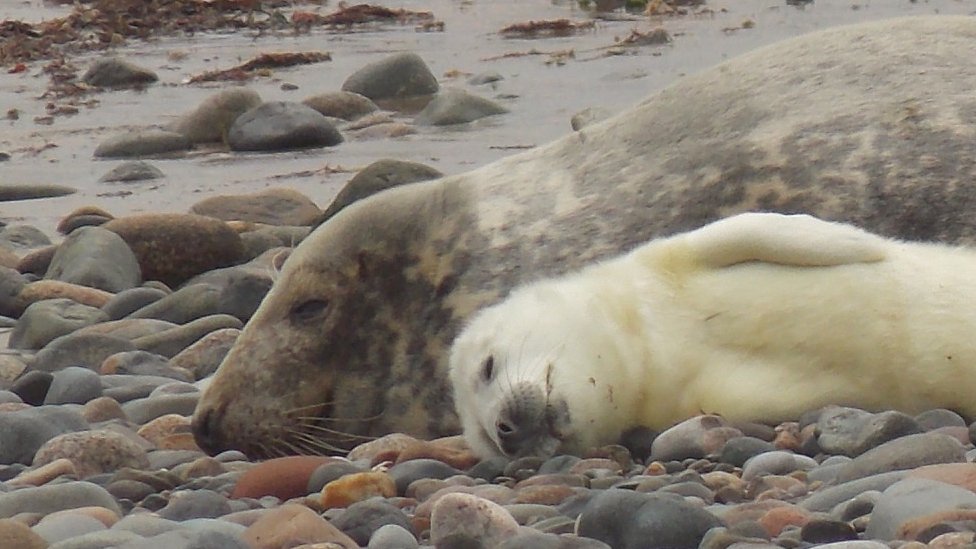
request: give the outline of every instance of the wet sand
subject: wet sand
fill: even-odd
[[[0,221],[34,224],[52,235],[57,219],[78,206],[96,204],[117,215],[139,212],[185,212],[193,203],[213,195],[245,193],[276,186],[295,188],[325,208],[353,171],[383,157],[419,161],[451,174],[469,170],[527,147],[543,144],[570,131],[569,117],[592,105],[618,112],[671,82],[744,52],[798,34],[835,25],[904,15],[943,14],[976,14],[976,1],[934,0],[928,2],[819,0],[803,7],[788,6],[784,0],[714,0],[708,3],[711,14],[660,18],[614,12],[597,18],[593,29],[572,36],[531,39],[505,39],[497,31],[510,24],[541,19],[589,20],[594,14],[580,9],[575,1],[484,1],[428,0],[378,4],[430,12],[446,25],[444,32],[416,32],[413,24],[373,26],[347,32],[319,29],[297,36],[289,31],[260,35],[251,31],[162,38],[147,42],[130,42],[118,49],[70,58],[83,72],[92,60],[104,55],[118,55],[157,72],[161,81],[143,91],[108,91],[80,98],[98,100],[94,107],[82,107],[77,115],[56,117],[52,125],[38,125],[33,118],[45,115],[47,77],[41,73],[44,61],[32,62],[23,74],[0,74],[0,107],[20,110],[18,121],[0,120],[0,152],[10,153],[11,159],[0,164],[0,183],[63,184],[80,189],[75,195],[40,200],[0,203]],[[247,84],[266,100],[300,100],[311,95],[337,89],[353,71],[392,52],[415,51],[423,57],[444,87],[459,86],[501,102],[512,112],[458,128],[418,128],[417,134],[400,138],[346,142],[335,148],[271,154],[196,152],[185,158],[152,160],[166,175],[165,179],[133,184],[101,183],[97,180],[121,161],[95,160],[91,153],[101,141],[126,129],[166,125],[216,91],[236,83],[186,84],[190,77],[208,70],[229,68],[264,52],[329,51],[332,62],[274,70],[271,77],[258,77]],[[663,26],[674,38],[670,45],[635,47],[620,55],[606,55],[606,48],[635,30],[643,32]],[[36,21],[61,16],[68,10],[33,0],[0,5],[0,18]],[[502,54],[535,50],[547,52],[574,51],[563,65],[547,64],[548,54],[500,58]],[[495,70],[505,78],[492,86],[468,87],[466,75]],[[299,6],[304,10],[331,13],[335,6]],[[295,174],[328,167],[343,168],[337,173]],[[453,78],[446,76],[457,70],[465,75]],[[186,56],[172,61],[173,52]],[[298,87],[284,92],[285,83]]]

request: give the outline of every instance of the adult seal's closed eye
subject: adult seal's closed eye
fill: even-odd
[[[599,259],[618,255],[650,239],[691,229],[742,211],[802,212],[855,224],[883,235],[914,240],[976,243],[976,157],[971,153],[976,133],[976,64],[976,19],[969,17],[918,17],[833,29],[763,48],[695,76],[685,77],[621,115],[544,146],[464,174],[389,190],[349,206],[314,231],[290,256],[275,285],[246,327],[201,399],[193,422],[199,444],[213,453],[233,447],[257,457],[352,446],[366,437],[398,431],[426,437],[457,433],[460,427],[449,392],[447,349],[467,317],[520,283],[572,270]]]
[[[458,411],[470,446],[482,456],[549,456],[556,452],[580,453],[593,446],[616,442],[627,428],[641,425],[661,429],[700,413],[716,413],[733,420],[777,423],[828,404],[845,404],[873,410],[894,409],[912,413],[946,407],[976,418],[976,309],[976,250],[935,244],[907,243],[883,238],[850,226],[805,216],[753,213],[737,215],[688,233],[651,242],[622,257],[555,279],[540,281],[515,290],[509,298],[479,313],[453,344],[450,373]]]

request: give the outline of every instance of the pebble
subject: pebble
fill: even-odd
[[[260,105],[262,101],[258,93],[248,88],[232,88],[217,92],[204,100],[196,109],[181,117],[169,129],[183,135],[193,144],[222,142],[226,140],[227,134],[234,121],[242,114]]]
[[[199,399],[199,393],[186,394],[164,395],[135,399],[123,404],[122,409],[129,420],[141,425],[167,414],[175,414],[183,416],[191,416]]]
[[[167,357],[173,357],[187,347],[214,331],[228,328],[239,329],[243,328],[243,321],[233,316],[225,314],[214,314],[205,316],[155,334],[138,337],[132,340],[132,344],[138,349],[147,351]]]
[[[144,307],[170,294],[158,288],[142,287],[138,287],[122,291],[111,297],[101,308],[108,316],[110,320],[119,320]]]
[[[366,546],[369,549],[415,549],[419,547],[416,537],[406,528],[393,524],[386,524],[374,531]]]
[[[249,498],[258,499],[269,495],[284,500],[300,497],[322,490],[309,491],[309,485],[314,473],[324,466],[346,463],[336,458],[317,456],[289,456],[264,461],[249,469],[240,476],[233,491],[230,495],[231,498]]]
[[[440,171],[420,163],[391,159],[382,159],[373,162],[358,172],[339,191],[331,203],[322,214],[316,224],[322,223],[350,204],[386,189],[401,185],[438,178],[443,175]]]
[[[0,519],[0,545],[13,549],[47,549],[49,545],[47,541],[22,522],[8,518]]]
[[[100,377],[97,373],[87,368],[77,367],[68,367],[53,373],[53,378],[44,399],[44,405],[73,404],[84,404],[102,395],[102,387]]]
[[[821,449],[830,453],[855,457],[887,441],[907,435],[922,432],[921,428],[913,418],[902,413],[890,411],[874,414],[857,409],[832,406],[823,410],[817,422],[817,441]]]
[[[166,506],[158,511],[159,516],[165,519],[176,521],[184,521],[195,518],[214,518],[222,516],[231,512],[231,507],[226,497],[213,491],[202,489],[203,490],[182,491],[172,494]]]
[[[56,250],[44,278],[62,281],[103,290],[113,294],[139,285],[142,281],[140,267],[135,255],[124,240],[116,233],[101,227],[81,227],[72,231]]]
[[[913,520],[942,511],[961,508],[971,508],[976,506],[976,494],[969,490],[938,481],[916,478],[907,478],[893,484],[883,491],[873,510],[865,533],[869,538],[884,540],[905,539],[903,529]]]
[[[343,549],[358,549],[358,544],[308,507],[296,504],[285,504],[264,514],[244,532],[243,539],[253,549],[273,549],[298,546],[304,543],[334,543]]]
[[[460,89],[446,89],[438,93],[416,117],[415,123],[419,125],[434,126],[442,126],[468,123],[485,117],[507,113],[508,109],[490,100],[469,93]]]
[[[388,502],[378,498],[374,498],[354,503],[338,516],[329,522],[362,546],[368,545],[377,531],[387,525],[397,526],[408,533],[416,542],[412,524],[409,517],[398,507]]]
[[[100,308],[112,297],[111,293],[100,290],[66,282],[51,280],[39,280],[25,284],[17,296],[12,308],[16,311],[15,316],[19,316],[27,307],[36,302],[48,299],[67,298],[82,304]]]
[[[70,187],[61,185],[41,184],[28,184],[4,183],[0,188],[0,201],[11,201],[55,197],[69,195],[77,192],[77,189]]]
[[[837,481],[843,482],[893,470],[909,469],[932,464],[961,462],[965,461],[965,447],[954,438],[940,433],[921,433],[906,436],[889,441],[862,454],[849,463],[843,466],[837,477]]]
[[[300,103],[290,102],[271,102],[261,104],[238,117],[231,126],[227,134],[227,143],[233,151],[274,151],[335,146],[343,141],[341,134],[328,119],[312,108]]]
[[[11,412],[0,413],[0,464],[10,464],[15,463],[32,464],[38,450],[51,439],[63,434],[89,429],[89,425],[77,411],[61,406],[35,406]]]
[[[491,501],[470,494],[452,493],[439,498],[433,508],[431,519],[430,539],[435,546],[456,546],[455,544],[478,542],[485,547],[492,547],[517,534],[519,526],[513,517],[501,506]]]
[[[719,460],[723,463],[727,463],[737,467],[742,467],[749,459],[765,452],[771,452],[777,448],[771,443],[758,438],[747,436],[731,438],[722,448]]]
[[[344,91],[334,91],[320,94],[306,98],[303,103],[325,116],[351,121],[378,110],[378,106],[369,98],[354,92]]]
[[[165,177],[165,175],[159,168],[148,162],[140,160],[123,162],[102,176],[99,180],[101,182],[110,182],[127,183],[151,180]]]
[[[122,514],[121,509],[115,499],[102,487],[92,483],[83,481],[77,481],[34,487],[30,487],[0,494],[0,518],[9,518],[21,513],[35,513],[46,515],[63,510],[91,506],[103,507],[118,515]]]
[[[136,350],[135,345],[130,341],[119,337],[94,333],[84,333],[76,332],[61,336],[52,341],[37,353],[31,366],[33,370],[52,372],[71,366],[80,366],[95,370],[110,356],[117,353]]]
[[[702,458],[710,454],[719,452],[728,440],[742,436],[741,431],[732,427],[720,416],[707,415],[688,419],[664,431],[654,439],[650,459],[663,462],[693,458]]]
[[[785,475],[797,471],[806,471],[814,468],[819,464],[812,458],[784,451],[773,451],[760,454],[749,459],[744,463],[741,479],[748,480],[768,475]]]
[[[55,339],[84,327],[108,320],[107,315],[98,308],[82,304],[68,298],[56,298],[37,301],[28,306],[18,320],[10,336],[9,347],[15,349],[26,349],[39,350]]]
[[[191,206],[190,212],[228,221],[236,220],[273,225],[286,225],[295,226],[312,224],[323,213],[307,196],[292,189],[282,188],[270,188],[256,193],[241,195],[220,195],[209,197]]]
[[[344,507],[348,507],[353,504],[377,496],[388,498],[398,495],[397,486],[391,476],[384,472],[364,472],[362,473],[353,473],[327,483],[321,491],[320,505],[325,509]]]
[[[0,242],[7,244],[15,250],[30,249],[50,245],[51,241],[47,235],[39,229],[30,225],[18,225],[6,225],[0,228]]]
[[[437,80],[421,57],[414,53],[397,53],[362,67],[347,78],[341,87],[342,91],[357,93],[374,101],[431,95],[437,92],[439,88]]]
[[[108,138],[97,146],[93,154],[97,158],[113,158],[144,157],[185,152],[191,148],[191,143],[181,134],[169,131],[157,129],[148,129],[144,130],[131,131]]]
[[[122,59],[114,57],[97,59],[83,75],[82,80],[89,85],[107,88],[127,88],[138,87],[158,81],[158,77],[153,71]]]
[[[191,214],[142,214],[114,219],[102,226],[116,233],[129,245],[138,260],[144,280],[157,280],[171,287],[176,287],[194,276],[214,269],[239,263],[243,258],[243,245],[238,234],[220,220]]]
[[[192,373],[195,379],[200,380],[208,377],[215,372],[242,331],[236,328],[224,328],[212,331],[187,347],[170,359],[170,364],[176,368],[180,368]]]
[[[59,459],[67,459],[71,461],[79,477],[84,478],[101,473],[109,473],[123,467],[145,469],[150,466],[144,447],[135,442],[131,436],[126,436],[110,430],[89,430],[58,435],[47,441],[38,450],[33,459],[33,465],[38,466],[53,462]]]
[[[626,549],[648,548],[697,549],[706,532],[711,528],[724,525],[719,519],[710,513],[685,501],[681,497],[655,494],[640,494],[624,490],[606,490],[592,498],[579,516],[578,535],[602,541],[615,548]]]

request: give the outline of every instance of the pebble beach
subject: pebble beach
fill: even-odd
[[[941,408],[914,415],[829,406],[778,425],[734,424],[711,414],[692,418],[660,433],[636,427],[616,445],[593,449],[583,456],[480,460],[458,436],[424,441],[398,432],[357,445],[344,455],[251,458],[236,449],[209,456],[194,441],[190,420],[202,391],[269,289],[292,248],[343,207],[384,189],[466,171],[603,120],[675,80],[761,45],[832,25],[897,16],[943,13],[976,15],[976,2],[954,0],[895,3],[825,1],[653,2],[632,11],[612,2],[412,1],[351,5],[326,2],[159,1],[121,27],[109,14],[132,7],[123,0],[58,5],[31,0],[0,6],[0,327],[0,548],[50,549],[505,548],[943,548],[976,546],[976,424]]]

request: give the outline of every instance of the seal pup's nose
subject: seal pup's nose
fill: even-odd
[[[508,400],[496,419],[495,428],[501,450],[510,456],[514,456],[537,444],[541,438],[549,434],[545,416],[546,408],[546,396],[536,383],[519,383],[511,388]]]

